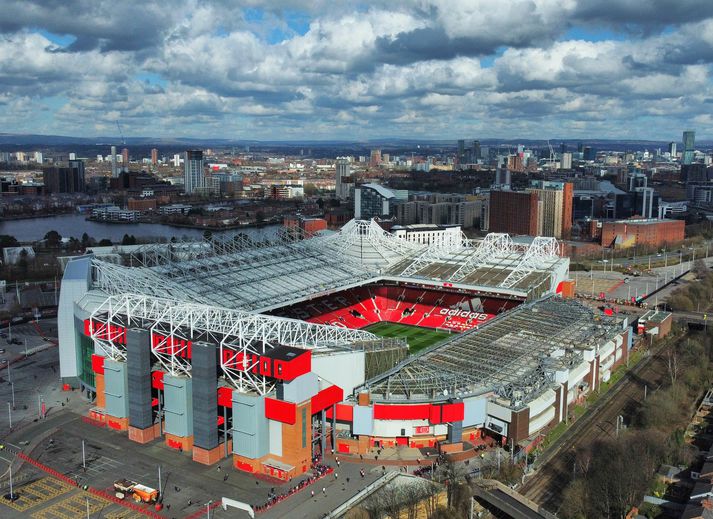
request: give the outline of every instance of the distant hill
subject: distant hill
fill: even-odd
[[[406,146],[441,147],[456,147],[457,140],[443,139],[381,138],[357,141],[339,140],[261,140],[180,137],[170,138],[143,137],[128,137],[124,139],[127,146],[166,146],[189,147],[267,146],[343,147],[348,146],[369,147],[401,148]],[[54,135],[0,133],[0,145],[11,146],[66,146],[70,145],[91,146],[123,146],[122,139],[116,136],[78,137]],[[669,141],[600,139],[596,138],[584,139],[562,139],[552,138],[548,141],[557,152],[561,143],[565,144],[568,150],[576,150],[579,143],[601,150],[634,150],[666,148]],[[513,147],[520,145],[527,147],[541,148],[547,146],[547,140],[535,139],[511,139],[479,138],[481,145],[486,146]],[[713,141],[696,141],[697,149],[713,147]]]

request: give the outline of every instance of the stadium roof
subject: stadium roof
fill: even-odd
[[[398,238],[383,230],[373,221],[351,220],[338,233],[301,240],[280,239],[268,242],[254,242],[243,235],[199,241],[147,245],[131,253],[127,267],[93,258],[93,287],[112,295],[131,293],[250,311],[262,312],[383,279],[497,292],[532,300],[553,289],[555,273],[566,274],[569,259],[557,256],[558,246],[554,238],[535,238],[531,244],[516,244],[506,234],[489,234],[482,241],[461,240],[429,246],[414,243]]]
[[[593,310],[576,301],[550,298],[537,302],[523,305],[471,331],[437,345],[409,358],[391,370],[367,382],[365,386],[375,401],[433,401],[491,392],[508,401],[508,405],[516,408],[535,398],[553,384],[555,371],[563,366],[578,365],[582,359],[582,351],[603,344],[603,340],[616,334],[622,328],[617,318],[595,315]]]

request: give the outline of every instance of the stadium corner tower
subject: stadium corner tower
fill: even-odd
[[[63,382],[87,392],[95,404],[86,420],[126,433],[136,442],[163,441],[168,447],[192,453],[194,461],[208,465],[230,456],[236,469],[286,479],[308,471],[313,456],[328,449],[356,455],[383,446],[437,447],[449,451],[467,450],[482,437],[516,445],[564,418],[567,407],[607,378],[613,366],[625,360],[630,342],[625,322],[616,317],[595,315],[589,309],[558,294],[567,283],[569,259],[560,257],[555,239],[539,237],[524,245],[513,242],[507,234],[491,234],[475,242],[458,233],[428,245],[414,244],[383,231],[374,221],[352,221],[337,233],[302,240],[255,242],[243,237],[203,241],[145,245],[100,256],[87,255],[68,262],[63,276],[59,313],[60,365]],[[445,340],[409,356],[406,340],[381,338],[367,330],[372,324],[385,322],[450,332]]]

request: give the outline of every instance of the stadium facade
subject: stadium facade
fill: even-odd
[[[192,453],[194,461],[209,464],[230,456],[236,469],[287,479],[308,470],[313,455],[331,447],[342,453],[362,453],[383,445],[436,446],[457,452],[484,434],[513,445],[564,419],[567,407],[607,378],[613,367],[625,360],[631,341],[626,320],[597,314],[577,302],[558,297],[568,277],[569,259],[558,256],[558,244],[553,238],[537,238],[523,246],[504,234],[491,234],[476,242],[461,235],[429,245],[414,244],[386,233],[375,222],[353,220],[338,233],[301,240],[254,242],[243,236],[230,239],[146,245],[127,255],[85,256],[69,261],[63,278],[59,314],[60,366],[63,382],[84,389],[95,402],[88,419],[112,429],[124,431],[136,442],[164,441],[171,448]],[[380,338],[363,328],[384,321],[451,331],[452,338],[409,356],[405,340]]]

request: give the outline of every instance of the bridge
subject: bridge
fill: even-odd
[[[556,516],[548,512],[534,502],[505,485],[495,480],[479,480],[473,487],[474,498],[482,505],[492,512],[499,512],[513,519],[556,519]]]

